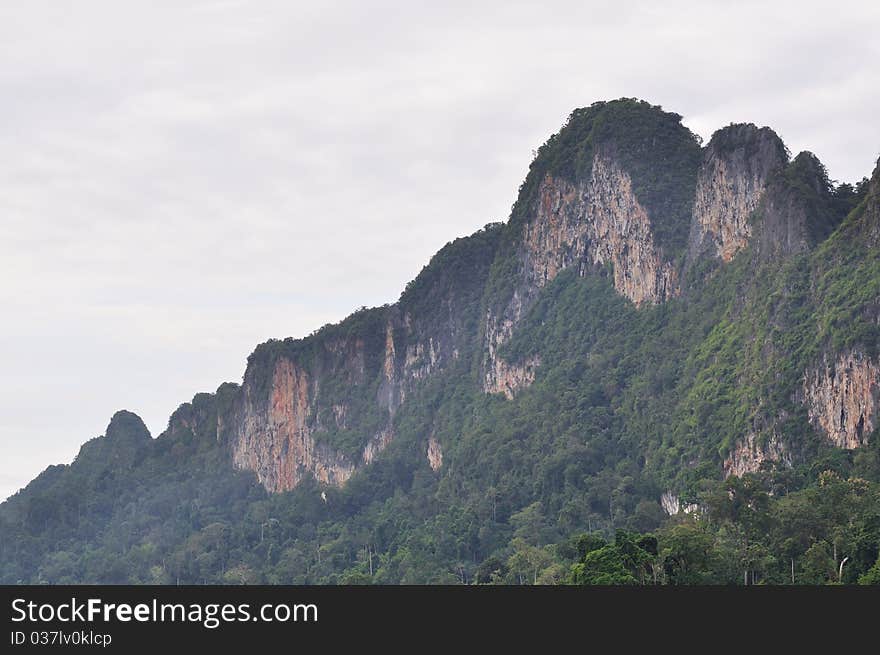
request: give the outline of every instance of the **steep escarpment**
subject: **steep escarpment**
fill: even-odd
[[[636,304],[661,302],[678,293],[676,270],[655,242],[648,213],[635,196],[631,178],[611,155],[597,152],[592,162],[590,179],[577,184],[549,175],[541,182],[533,220],[526,224],[520,257],[522,282],[514,291],[509,303],[499,317],[490,312],[487,316],[487,357],[484,376],[484,389],[491,393],[503,393],[509,398],[534,380],[534,371],[540,360],[538,356],[521,363],[508,363],[496,352],[509,338],[513,330],[542,288],[554,280],[561,271],[573,266],[582,274],[609,266],[615,289]]]
[[[789,164],[774,175],[757,210],[755,220],[760,234],[755,247],[758,256],[766,260],[776,257],[793,255],[810,250],[823,241],[834,231],[845,217],[834,204],[831,185],[824,167],[812,153],[802,152]]]
[[[526,227],[524,242],[524,272],[529,294],[533,294],[555,278],[560,271],[572,265],[594,268],[608,264],[611,268],[615,288],[637,305],[647,302],[658,303],[676,294],[676,271],[655,242],[649,215],[634,194],[632,179],[613,156],[605,152],[594,155],[590,179],[576,185],[563,179],[556,179],[549,175],[541,183],[535,217]]]
[[[499,253],[489,291],[485,327],[483,389],[510,397],[533,380],[538,357],[528,362],[505,362],[499,351],[540,292],[563,270],[573,267],[582,275],[609,270],[616,290],[637,305],[660,303],[678,294],[678,267],[675,262],[684,248],[700,150],[695,136],[680,124],[681,117],[643,103],[620,101],[598,104],[571,114],[568,124],[539,150],[513,211],[509,228],[512,237]]]
[[[238,423],[232,446],[233,465],[254,471],[259,481],[269,491],[283,491],[293,489],[305,475],[311,475],[324,484],[339,485],[345,482],[354,471],[354,464],[340,453],[332,450],[325,444],[317,444],[313,435],[316,428],[314,398],[316,387],[311,375],[289,359],[281,358],[276,362],[272,377],[268,402],[262,402],[253,391],[253,386],[245,383],[244,414]],[[344,412],[339,412],[337,422],[344,424]]]
[[[588,213],[591,217],[595,232],[591,239],[586,260],[593,265],[612,264],[614,288],[638,305],[647,302],[658,303],[678,294],[676,270],[655,242],[650,219],[647,211],[636,198],[630,178],[613,159],[597,156],[593,166],[593,174],[588,195],[591,203]]]
[[[307,476],[334,487],[343,485],[359,467],[371,464],[395,437],[394,416],[409,395],[432,377],[456,366],[466,369],[470,362],[462,361],[461,352],[472,353],[478,329],[478,301],[497,242],[498,226],[488,226],[472,236],[452,242],[440,251],[408,287],[395,305],[357,312],[338,326],[328,326],[303,340],[271,341],[259,347],[250,358],[243,385],[233,403],[234,410],[224,421],[219,439],[230,446],[234,466],[255,472],[260,482],[270,491],[292,490]]]
[[[713,583],[742,582],[741,565],[769,580],[786,581],[814,566],[819,583],[835,546],[860,576],[876,562],[876,485],[880,485],[880,419],[880,167],[870,183],[832,184],[818,159],[806,152],[788,162],[784,146],[770,130],[746,125],[721,129],[704,149],[675,114],[626,98],[574,111],[565,127],[539,150],[506,224],[493,224],[440,250],[393,305],[363,309],[302,339],[269,340],[251,353],[241,384],[227,383],[180,406],[156,440],[133,413],[116,414],[104,435],[86,443],[72,465],[51,467],[0,508],[0,581],[150,583],[421,583],[562,581],[584,544],[632,531],[654,533],[644,541],[658,577],[687,583],[675,570],[679,544],[715,542]]]
[[[869,435],[874,431],[880,391],[880,366],[858,349],[842,353],[833,358],[825,357],[820,366],[806,372],[803,381],[803,398],[808,411],[810,423],[815,427],[835,446],[845,449],[853,449],[867,444]]]
[[[749,243],[752,233],[751,214],[757,208],[772,175],[787,164],[787,153],[781,139],[769,128],[758,128],[752,124],[730,125],[716,132],[706,147],[696,186],[690,242],[690,258],[694,259],[704,252],[728,262]]]
[[[680,295],[688,267],[705,254],[726,264],[750,244],[763,262],[807,252],[826,239],[843,217],[823,167],[814,156],[803,152],[789,164],[785,147],[774,131],[749,124],[729,126],[715,133],[706,148],[681,123],[681,117],[642,102],[623,99],[575,110],[562,130],[540,147],[507,224],[493,224],[440,250],[394,305],[359,311],[338,325],[327,326],[304,339],[273,340],[259,346],[249,359],[242,385],[224,385],[215,395],[200,395],[173,415],[167,433],[177,439],[220,443],[228,452],[235,467],[253,472],[268,491],[292,490],[308,477],[331,486],[342,486],[357,470],[374,462],[396,437],[398,416],[408,400],[439,377],[453,375],[467,379],[476,372],[476,387],[510,400],[535,383],[546,360],[556,367],[562,355],[524,346],[508,347],[515,332],[563,272],[604,279],[636,309],[655,307]],[[791,461],[782,436],[742,429],[721,466],[728,475],[757,470],[763,461]],[[533,333],[542,319],[533,315],[528,322]],[[612,399],[619,390],[601,394]]]

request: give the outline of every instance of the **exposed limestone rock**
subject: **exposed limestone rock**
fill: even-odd
[[[398,362],[394,336],[394,324],[390,319],[386,326],[385,349],[383,363],[382,378],[379,388],[377,400],[380,405],[386,407],[392,415],[404,400],[405,390],[401,385],[398,373]]]
[[[432,434],[429,438],[427,448],[427,459],[432,470],[437,471],[442,466],[443,456],[441,444]]]
[[[554,279],[560,271],[574,264],[584,263],[594,265],[613,264],[614,287],[636,304],[660,302],[677,293],[677,280],[672,264],[663,261],[660,249],[655,245],[647,212],[635,197],[630,177],[610,156],[597,154],[593,161],[591,178],[586,185],[577,185],[547,176],[541,184],[536,217],[527,227],[524,242],[526,253],[527,278],[533,287],[541,288]]]
[[[389,427],[381,431],[370,440],[364,448],[361,459],[361,463],[365,465],[371,464],[374,460],[388,445],[392,441],[394,434],[392,429]]]
[[[807,407],[810,423],[818,429],[837,447],[851,449],[867,444],[869,436],[874,428],[880,390],[880,367],[861,352],[855,350],[838,355],[832,362],[825,356],[821,365],[805,373],[803,384],[804,401]]]
[[[689,514],[699,511],[699,505],[688,503],[682,504],[679,497],[670,491],[666,491],[661,495],[660,502],[661,506],[666,513],[671,516],[676,515],[682,512]]]
[[[733,475],[739,477],[747,473],[753,473],[759,470],[764,462],[779,462],[789,467],[792,465],[791,454],[776,433],[772,433],[763,444],[756,432],[750,432],[747,436],[736,443],[732,451],[724,461],[723,466],[725,478]]]
[[[496,351],[506,341],[540,290],[566,268],[576,265],[580,274],[585,274],[589,268],[611,264],[615,288],[636,304],[661,302],[679,293],[677,273],[672,264],[664,259],[662,251],[655,243],[648,213],[635,197],[631,178],[612,157],[599,152],[592,162],[592,173],[588,181],[577,184],[547,175],[540,185],[534,219],[526,224],[521,255],[524,281],[513,293],[510,302],[500,315],[488,314],[486,326],[487,359],[484,369],[484,390],[491,393],[504,393],[510,398],[517,389],[532,383],[539,359],[535,358],[519,367],[512,366],[500,360]]]
[[[576,186],[570,182],[547,175],[541,183],[535,218],[526,226],[524,238],[526,277],[530,289],[541,288],[554,279],[559,272],[578,260],[585,253],[588,228],[585,218],[586,208],[585,191],[582,185]]]
[[[513,297],[503,317],[495,317],[490,310],[486,315],[486,346],[487,352],[484,367],[483,389],[488,393],[498,393],[505,387],[497,376],[504,373],[506,365],[496,351],[512,334],[514,327],[521,317],[523,312],[523,305],[518,291],[514,291]]]
[[[262,485],[271,492],[287,491],[294,488],[306,474],[311,474],[322,483],[339,486],[344,483],[354,471],[354,467],[346,458],[323,445],[315,443],[310,425],[313,412],[309,374],[288,359],[282,358],[277,361],[272,378],[268,407],[258,398],[252,386],[246,384],[244,388],[244,413],[233,446],[233,465],[254,471]]]
[[[394,340],[394,326],[390,320],[386,327],[385,354],[384,358],[383,371],[386,379],[391,380],[395,377],[396,350]]]
[[[678,514],[680,510],[680,501],[678,497],[668,490],[661,495],[660,502],[662,508],[670,516]]]
[[[536,369],[540,364],[540,357],[534,355],[521,364],[509,364],[498,356],[492,362],[492,369],[486,373],[484,388],[488,393],[502,393],[509,399],[513,399],[516,393],[521,389],[530,386],[535,379]]]
[[[322,428],[316,416],[315,405],[317,385],[308,372],[289,359],[282,357],[276,362],[271,381],[268,402],[261,400],[253,383],[246,383],[243,388],[243,407],[235,422],[235,432],[231,438],[233,464],[237,467],[254,471],[260,483],[270,492],[288,491],[296,487],[304,477],[311,475],[321,483],[334,486],[342,486],[356,470],[358,466],[371,464],[393,439],[394,433],[390,425],[380,431],[367,442],[358,461],[354,462],[328,445],[316,441],[314,435]],[[345,430],[347,409],[343,403],[331,406],[336,426]]]
[[[458,356],[451,328],[445,325],[434,326],[434,332],[420,332],[417,340],[412,338],[415,328],[410,317],[391,311],[385,325],[384,352],[380,349],[373,371],[368,374],[364,341],[361,337],[340,338],[325,342],[307,369],[283,355],[274,361],[270,381],[262,384],[247,375],[232,414],[222,417],[223,434],[231,446],[233,463],[237,467],[254,471],[265,488],[272,493],[294,489],[306,476],[313,476],[323,484],[342,486],[359,467],[371,464],[393,439],[392,421],[395,413],[415,385],[439,371]],[[321,399],[322,382],[333,378],[336,384],[341,380],[353,387],[367,383],[368,375],[379,376],[376,404],[388,412],[388,424],[367,441],[359,457],[353,459],[315,438],[321,432],[350,429],[359,422],[345,399]],[[506,381],[512,388],[517,383],[511,378]]]
[[[630,177],[617,164],[613,159],[597,156],[593,163],[593,172],[588,194],[589,202],[588,219],[594,227],[589,241],[588,258],[593,264],[613,263],[614,287],[637,305],[646,302],[655,304],[678,294],[677,277],[672,264],[664,261],[660,249],[655,245],[647,212],[635,198]]]
[[[752,234],[750,216],[757,207],[772,173],[782,168],[787,159],[784,147],[777,135],[768,129],[747,124],[730,126],[716,132],[706,149],[705,156],[698,178],[693,214],[691,241],[691,257],[707,250],[727,263],[737,252],[746,246]]]
[[[407,346],[405,354],[404,365],[405,376],[410,379],[419,380],[425,379],[435,371],[439,362],[439,355],[433,337],[429,337],[427,343],[419,342],[413,345]]]

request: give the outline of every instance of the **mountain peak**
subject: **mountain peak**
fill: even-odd
[[[769,127],[759,127],[752,123],[732,123],[715,131],[707,145],[708,149],[716,153],[730,153],[739,150],[743,150],[743,157],[747,159],[756,156],[763,160],[775,161],[788,159],[787,150],[781,138]]]
[[[105,436],[109,441],[118,442],[126,442],[134,444],[150,442],[151,437],[150,432],[140,417],[136,414],[127,410],[118,410],[111,418],[105,432]]]

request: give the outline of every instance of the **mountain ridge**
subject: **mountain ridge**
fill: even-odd
[[[878,404],[877,319],[880,314],[876,246],[880,237],[880,164],[861,185],[832,185],[821,162],[809,152],[792,157],[772,129],[735,123],[717,131],[705,146],[672,114],[642,101],[622,99],[575,110],[564,127],[538,150],[506,224],[493,224],[443,247],[392,304],[357,312],[304,338],[266,341],[251,353],[241,384],[227,383],[180,406],[156,441],[146,442],[134,414],[115,414],[105,438],[86,448],[68,469],[52,467],[32,484],[42,495],[71,471],[83,496],[98,479],[113,488],[131,474],[149,479],[149,467],[176,466],[247,486],[249,474],[280,500],[292,492],[310,519],[344,505],[353,522],[379,502],[405,504],[401,490],[429,505],[461,504],[480,515],[491,496],[493,526],[485,536],[470,537],[474,553],[509,548],[518,516],[539,502],[547,535],[596,524],[610,532],[617,521],[656,526],[667,515],[702,506],[706,481],[807,469],[838,449],[852,460],[878,441],[872,437]],[[51,507],[27,507],[28,487],[1,506],[3,516],[27,526],[31,510],[57,520]],[[448,519],[446,512],[408,509],[429,523]],[[497,495],[506,496],[499,523]]]

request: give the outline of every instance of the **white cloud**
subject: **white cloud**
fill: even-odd
[[[4,375],[0,384],[0,497],[23,484],[49,463],[70,460],[82,441],[101,432],[113,411],[124,406],[141,414],[157,434],[172,410],[195,393],[241,377],[246,356],[256,343],[270,337],[301,336],[361,305],[390,302],[444,242],[506,216],[534,148],[556,131],[571,109],[605,98],[636,95],[684,115],[686,123],[703,136],[734,120],[772,125],[794,151],[812,149],[839,180],[855,180],[869,173],[880,150],[879,7],[862,3],[770,3],[430,2],[330,3],[77,0],[14,0],[0,5],[0,300],[5,310],[0,335]]]

